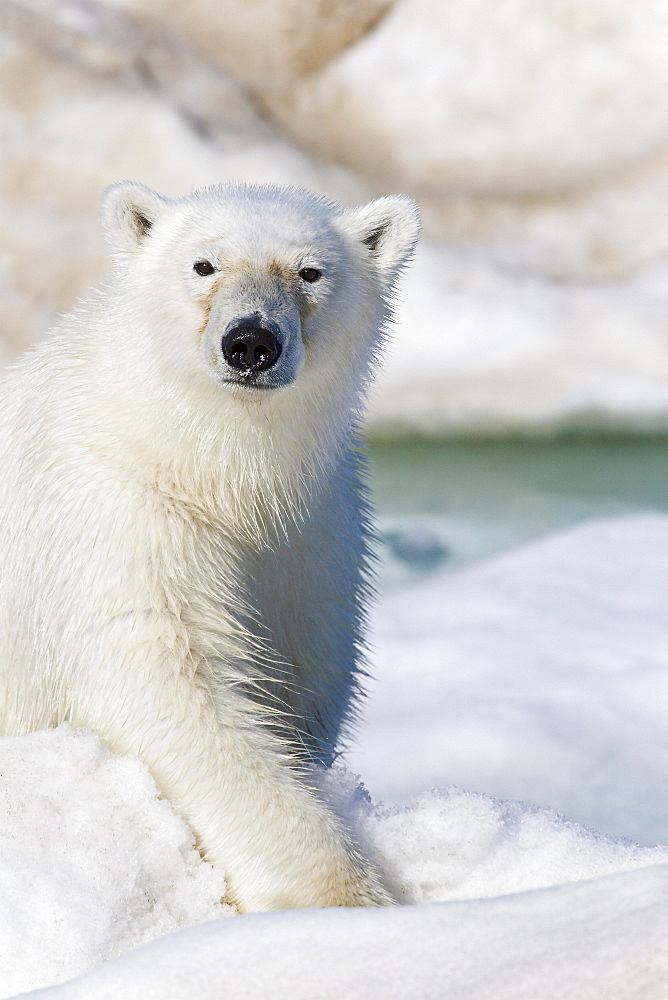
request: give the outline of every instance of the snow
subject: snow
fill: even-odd
[[[522,998],[550,983],[550,997],[604,997],[611,982],[620,983],[615,997],[645,1000],[668,979],[668,956],[664,947],[668,921],[668,848],[642,848],[588,831],[550,812],[455,789],[425,793],[409,806],[374,807],[354,776],[339,767],[328,776],[329,796],[384,872],[402,906],[386,911],[314,911],[235,917],[193,927],[101,966],[122,951],[189,924],[231,914],[215,901],[224,887],[219,876],[196,856],[185,827],[166,803],[156,799],[155,787],[141,763],[106,752],[91,732],[64,728],[0,741],[6,836],[11,848],[3,853],[3,907],[0,913],[0,995],[5,997],[93,970],[67,985],[30,994],[52,998],[160,997],[205,1000],[227,994],[236,997],[313,997],[439,996],[444,987],[481,1000],[490,982],[500,978],[498,997]]]
[[[98,202],[105,185],[128,177],[175,195],[224,179],[303,185],[350,204],[396,190],[416,197],[425,217],[425,241],[403,284],[395,347],[375,394],[371,427],[377,436],[545,433],[571,428],[662,430],[668,429],[668,226],[664,209],[668,195],[666,19],[662,0],[637,0],[556,0],[548,5],[521,0],[358,0],[335,0],[315,5],[304,0],[226,0],[225,13],[206,0],[88,0],[14,0],[0,5],[1,163],[0,170],[0,359],[8,361],[47,330],[107,269],[98,222]],[[48,266],[35,266],[35,247]]]
[[[376,614],[373,671],[375,678],[356,748],[348,757],[351,767],[363,775],[373,797],[392,802],[403,800],[431,785],[454,784],[495,795],[551,807],[593,828],[648,843],[668,842],[668,802],[664,793],[668,763],[666,658],[668,653],[668,574],[668,516],[656,514],[635,514],[581,524],[472,566],[397,587],[387,593]],[[393,765],[388,768],[388,747],[392,747]]]
[[[0,740],[0,994],[4,996],[71,977],[150,939],[232,911],[219,902],[226,888],[222,874],[200,860],[188,828],[165,801],[160,800],[152,778],[139,760],[110,754],[91,732],[63,728]]]
[[[377,437],[460,435],[494,437],[512,434],[547,434],[564,429],[661,431],[668,428],[668,360],[664,323],[668,310],[668,265],[664,260],[638,269],[632,277],[611,284],[554,282],[503,263],[480,247],[465,247],[424,239],[419,246],[413,263],[401,280],[394,340],[384,358],[383,372],[372,397],[371,430]]]
[[[526,0],[471,0],[443,5],[440,0],[398,0],[373,32],[365,34],[305,80],[295,72],[288,95],[279,94],[296,133],[320,149],[378,177],[420,185],[423,191],[544,194],[557,188],[570,191],[645,158],[665,145],[668,134],[663,91],[668,83],[668,70],[664,56],[668,25],[655,0],[639,0],[644,17],[632,18],[623,0],[588,0],[587,4],[558,0],[546,6]],[[532,92],[524,93],[529,78]],[[626,132],[622,143],[617,128]]]
[[[401,907],[372,911],[311,911],[239,916],[219,904],[225,880],[196,854],[187,828],[162,799],[141,762],[113,755],[91,733],[66,727],[0,741],[0,997],[27,991],[46,1000],[104,1000],[108,997],[209,1000],[219,998],[403,997],[514,1000],[663,1000],[668,990],[668,847],[644,846],[589,829],[552,811],[526,803],[564,798],[572,816],[583,809],[651,845],[665,827],[665,575],[668,517],[650,514],[611,518],[571,528],[479,564],[388,587],[377,613],[377,668],[385,673],[368,705],[369,721],[354,759],[377,797],[390,788],[407,793],[438,784],[405,804],[375,805],[354,774],[339,766],[323,777],[323,791],[382,870]],[[501,800],[516,781],[527,802]]]
[[[664,946],[668,930],[668,868],[663,866],[587,883],[490,900],[371,911],[308,911],[254,915],[188,930],[144,948],[67,986],[30,994],[44,1000],[123,1000],[216,1000],[226,996],[249,1000],[335,1000],[399,1000],[404,998],[478,1000],[664,1000],[668,983],[668,955]]]

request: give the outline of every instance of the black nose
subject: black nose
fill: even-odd
[[[263,324],[258,320],[251,318],[235,323],[223,336],[221,344],[224,359],[232,368],[244,372],[259,372],[271,368],[277,361],[283,349],[276,335],[269,325]]]

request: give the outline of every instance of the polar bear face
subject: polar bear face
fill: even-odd
[[[123,182],[109,189],[103,203],[103,219],[121,280],[152,337],[162,338],[161,351],[190,375],[198,371],[226,392],[256,400],[309,380],[328,384],[354,367],[363,374],[378,349],[379,329],[384,319],[384,299],[397,273],[414,248],[419,228],[416,206],[408,199],[397,196],[381,198],[361,208],[348,210],[301,190],[239,185],[220,186],[180,199],[168,199],[141,185]]]

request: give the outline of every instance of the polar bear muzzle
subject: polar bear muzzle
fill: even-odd
[[[267,370],[275,365],[282,352],[282,346],[279,327],[271,321],[263,322],[252,316],[232,321],[222,338],[221,347],[224,359],[229,366],[245,375]]]

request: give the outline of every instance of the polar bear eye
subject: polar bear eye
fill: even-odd
[[[213,265],[209,261],[205,260],[201,260],[194,264],[193,269],[198,275],[202,276],[206,276],[214,273],[215,269]]]
[[[303,280],[309,283],[315,283],[321,276],[322,272],[314,267],[303,267],[298,273]]]

